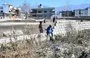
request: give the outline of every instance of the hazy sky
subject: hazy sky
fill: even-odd
[[[42,6],[51,7],[60,7],[68,5],[75,5],[86,4],[90,4],[90,0],[0,0],[0,5],[3,5],[4,7],[4,12],[9,12],[7,10],[9,9],[4,5],[2,4],[7,3],[9,3],[17,7],[21,5],[26,2],[27,3],[29,4],[34,7],[35,6],[36,6],[40,4],[44,5]],[[82,5],[81,7],[83,7]],[[34,5],[34,6],[33,6],[33,5]]]
[[[6,2],[6,3],[10,3],[14,5],[14,6],[18,6],[25,2],[29,3],[31,5],[37,5],[41,3],[42,4],[45,6],[56,7],[58,7],[68,5],[73,5],[86,4],[90,4],[90,0],[0,0],[0,4],[2,4]]]

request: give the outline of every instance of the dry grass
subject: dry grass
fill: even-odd
[[[78,44],[87,46],[88,44],[89,41],[90,43],[90,30],[81,30],[83,31],[74,32],[76,31],[71,32],[67,32],[67,35],[63,37],[61,35],[57,35],[55,36],[56,42],[59,41],[63,42],[68,43]]]
[[[88,42],[90,41],[90,30],[82,30],[84,31],[80,31],[77,33],[73,32],[75,33],[69,32],[68,31],[67,35],[63,37],[59,35],[55,36],[55,42],[54,43],[49,41],[41,42],[41,44],[34,41],[36,40],[34,39],[33,38],[20,41],[12,42],[13,41],[9,42],[11,43],[1,44],[0,53],[0,58],[41,58],[39,57],[48,58],[55,58],[56,57],[55,53],[56,53],[55,49],[53,52],[52,47],[53,47],[58,44],[65,43],[65,44],[68,43],[68,44],[69,45],[70,43],[71,46],[69,46],[65,45],[67,46],[65,47],[72,48],[71,49],[70,52],[68,52],[70,55],[74,53],[78,54],[75,52],[76,48],[76,46],[74,47],[74,52],[73,49],[73,48],[70,47],[72,46],[73,47],[75,45],[77,45],[77,44],[81,46],[86,47],[88,46]],[[64,57],[64,54],[63,55]]]
[[[36,46],[35,48],[36,45],[34,45],[32,40],[22,40],[24,41],[12,42],[11,42],[7,44],[2,44],[0,50],[0,58],[36,58],[37,56],[36,52],[35,51]]]

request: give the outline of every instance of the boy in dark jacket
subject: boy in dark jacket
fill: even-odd
[[[42,33],[43,33],[43,31],[42,22],[40,20],[39,28],[39,32]]]
[[[47,28],[47,33],[46,31],[47,35],[47,37],[48,35],[51,41],[53,38],[53,29],[51,25],[50,24]]]

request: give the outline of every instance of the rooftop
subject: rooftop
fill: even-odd
[[[43,8],[31,8],[34,9],[39,9],[37,10],[44,9],[56,9],[53,7],[47,7]]]

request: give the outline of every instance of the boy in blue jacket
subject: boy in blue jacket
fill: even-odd
[[[52,37],[53,39],[53,29],[51,25],[50,24],[47,28],[47,33],[46,31],[47,35],[48,36],[50,37],[50,41]]]

